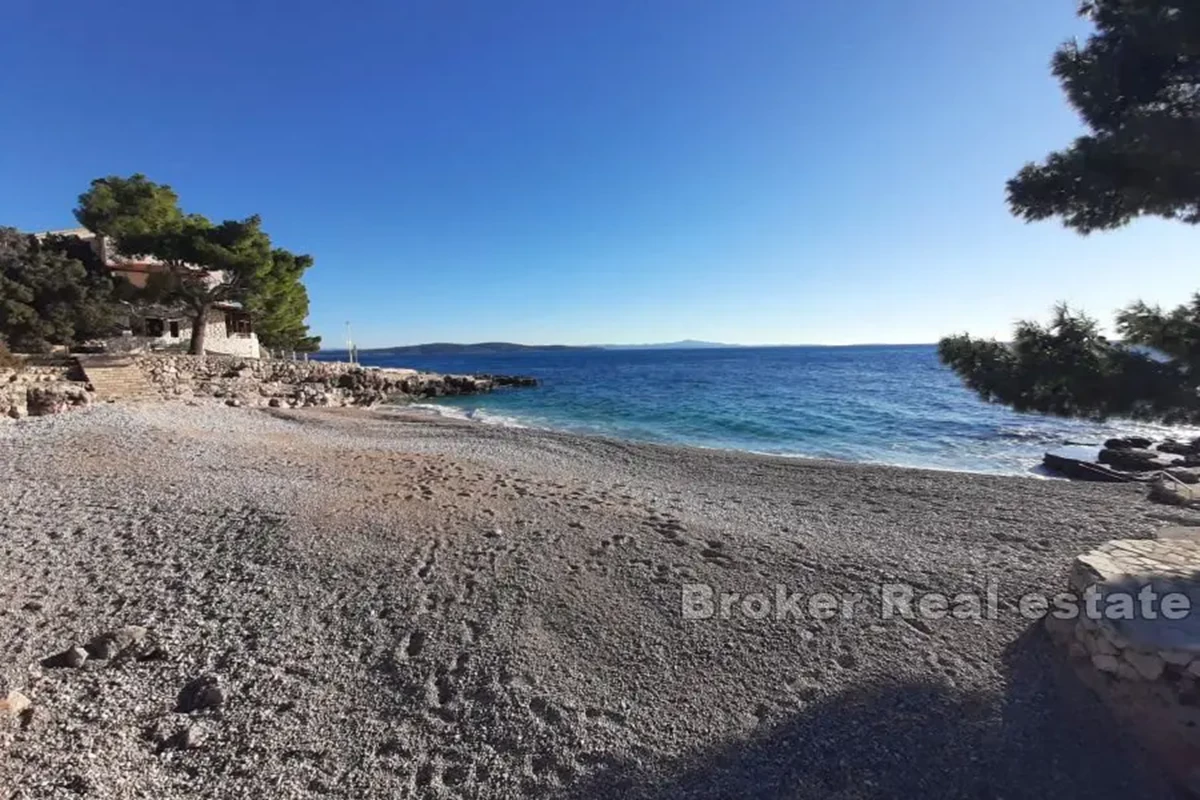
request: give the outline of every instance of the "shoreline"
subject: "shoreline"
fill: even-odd
[[[815,462],[836,466],[851,465],[994,477],[1042,480],[1071,480],[1065,476],[1039,471],[1040,461],[1023,472],[995,472],[946,466],[910,465],[877,461],[844,459],[799,453],[776,453],[731,447],[683,442],[656,441],[647,439],[625,438],[610,434],[586,432],[527,423],[510,417],[513,422],[502,422],[443,413],[442,408],[455,409],[459,406],[424,401],[412,403],[385,403],[368,409],[382,415],[408,413],[419,419],[429,419],[454,424],[475,425],[545,432],[569,437],[688,450],[711,451],[733,455],[745,455],[787,460]]]
[[[10,476],[0,487],[0,606],[10,623],[0,630],[0,679],[46,713],[44,724],[3,732],[0,782],[45,797],[74,784],[96,797],[209,795],[608,798],[959,797],[984,791],[1006,796],[1170,797],[1157,774],[1091,696],[1061,682],[1045,632],[1003,605],[1022,593],[1060,586],[1074,556],[1109,538],[1149,537],[1171,519],[1200,520],[1200,513],[1156,507],[1132,489],[646,444],[353,409],[263,409],[150,403],[102,406],[0,427],[0,459]],[[885,618],[873,609],[834,619],[684,619],[680,591],[687,584],[727,591],[877,596],[880,586],[899,582],[922,592],[981,590],[995,583],[1004,614],[974,623]],[[48,668],[41,660],[127,624],[141,626],[162,655]],[[212,680],[224,693],[220,708],[180,713],[175,698],[196,680]]]

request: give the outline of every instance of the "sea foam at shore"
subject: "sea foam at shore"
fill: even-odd
[[[1097,443],[1112,436],[1138,433],[1156,439],[1195,436],[1196,431],[1117,421],[1103,424],[1023,414],[981,402],[938,362],[933,345],[897,346],[747,348],[641,351],[599,350],[547,351],[497,355],[364,357],[364,364],[380,366],[405,366],[444,372],[533,374],[543,381],[540,388],[450,399],[422,406],[428,412],[489,424],[540,428],[626,439],[792,456],[998,474],[1035,475],[1044,451],[1068,443]]]

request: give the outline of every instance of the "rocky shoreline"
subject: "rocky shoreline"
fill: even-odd
[[[462,375],[423,373],[415,370],[371,368],[336,362],[310,361],[253,360],[230,356],[143,355],[63,358],[47,363],[31,363],[19,369],[0,369],[0,420],[61,413],[102,401],[156,399],[189,401],[216,399],[232,406],[307,407],[370,407],[381,403],[491,392],[499,388],[537,387],[538,379],[528,376],[500,375]]]
[[[1049,472],[1080,481],[1112,483],[1149,483],[1151,499],[1176,505],[1187,505],[1200,501],[1200,491],[1190,488],[1200,483],[1200,437],[1184,441],[1170,438],[1157,443],[1146,437],[1131,436],[1107,439],[1102,445],[1070,445],[1047,452],[1042,464]]]
[[[365,367],[346,363],[317,361],[249,360],[231,357],[147,356],[139,359],[139,366],[163,398],[210,397],[221,399],[232,405],[267,405],[275,407],[348,406],[371,406],[386,402],[486,393],[502,387],[535,387],[538,379],[527,376],[491,375],[463,375],[424,373],[409,369]]]

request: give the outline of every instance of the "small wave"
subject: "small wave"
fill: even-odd
[[[503,415],[496,414],[477,408],[465,408],[456,406],[419,403],[415,403],[401,407],[407,411],[415,411],[445,418],[513,428],[526,428],[530,426],[515,418]]]

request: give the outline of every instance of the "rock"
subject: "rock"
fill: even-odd
[[[1192,654],[1183,651],[1167,650],[1159,652],[1159,656],[1163,659],[1165,663],[1177,666],[1186,666],[1192,661]]]
[[[1093,463],[1096,453],[1095,448],[1066,447],[1044,453],[1043,464],[1046,469],[1076,480],[1104,482],[1128,482],[1133,479],[1128,475],[1105,466]]]
[[[1200,678],[1200,659],[1195,659],[1188,665],[1187,672],[1188,674],[1194,677]]]
[[[1147,471],[1162,468],[1165,464],[1159,461],[1157,453],[1148,450],[1128,448],[1106,448],[1099,452],[1098,461],[1118,469],[1133,471]]]
[[[61,654],[62,663],[66,666],[72,668],[81,668],[88,658],[88,653],[85,648],[78,646],[73,646]]]
[[[1164,660],[1156,654],[1149,654],[1131,650],[1125,652],[1123,657],[1139,674],[1144,679],[1150,681],[1156,680],[1162,676],[1164,669]]]
[[[103,660],[112,658],[129,648],[142,642],[148,632],[143,626],[129,625],[118,630],[102,634],[87,644],[86,649],[90,657]]]
[[[181,713],[188,713],[213,708],[219,708],[223,706],[227,699],[224,691],[219,685],[218,679],[214,676],[201,676],[194,679],[185,685],[178,696],[176,710]]]
[[[1128,682],[1136,683],[1142,681],[1142,676],[1136,668],[1126,661],[1119,661],[1116,675],[1118,679]]]
[[[1094,653],[1113,655],[1118,655],[1119,651],[1106,637],[1100,634],[1092,634],[1088,636],[1087,646]]]
[[[59,383],[42,386],[30,387],[26,394],[26,408],[29,416],[44,416],[62,413],[74,407],[89,405],[91,397],[82,385],[68,382]]]
[[[1120,663],[1116,657],[1112,655],[1097,653],[1092,656],[1091,661],[1094,667],[1101,671],[1111,673],[1117,673]]]
[[[232,407],[238,407],[242,406],[242,401],[237,398],[229,398],[225,400],[225,405]]]
[[[8,691],[7,697],[0,701],[0,715],[8,716],[13,719],[20,719],[22,715],[31,708],[32,704],[28,697],[16,690]]]
[[[190,725],[181,729],[163,741],[158,749],[163,750],[168,749],[185,750],[197,749],[202,746],[205,738],[204,732],[198,725]]]
[[[1156,446],[1157,451],[1171,454],[1187,456],[1197,452],[1194,448],[1191,443],[1183,443],[1169,439]]]
[[[281,407],[282,403],[279,397],[271,397],[268,402],[269,407],[276,408]]]

